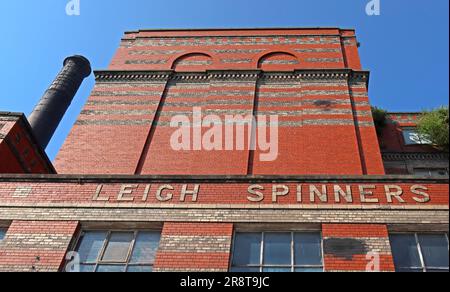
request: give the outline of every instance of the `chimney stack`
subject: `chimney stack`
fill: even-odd
[[[49,143],[58,126],[71,103],[83,80],[91,74],[91,68],[90,63],[85,57],[76,55],[64,59],[63,68],[54,81],[45,93],[31,114],[28,119],[37,140],[44,150]]]

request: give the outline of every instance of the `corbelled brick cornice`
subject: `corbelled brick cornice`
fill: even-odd
[[[255,80],[259,78],[269,80],[346,80],[356,82],[363,82],[368,83],[370,73],[367,71],[356,71],[348,69],[318,69],[316,70],[298,70],[286,72],[264,72],[260,70],[208,70],[204,72],[176,72],[172,70],[152,71],[118,71],[114,70],[94,71],[96,80],[100,82],[145,81],[166,81],[171,80],[188,81],[217,80]]]
[[[383,153],[382,156],[383,156],[383,160],[388,161],[398,161],[419,160],[424,161],[424,160],[428,161],[432,160],[434,161],[439,160],[448,161],[449,157],[449,153]]]
[[[24,182],[43,183],[47,182],[76,183],[98,182],[109,183],[116,182],[121,183],[144,182],[154,181],[155,182],[169,182],[173,183],[180,182],[229,183],[296,183],[300,182],[311,183],[368,183],[366,184],[395,182],[402,183],[448,184],[449,178],[442,178],[420,177],[408,175],[361,176],[342,176],[332,175],[328,176],[324,175],[310,176],[213,176],[182,176],[178,175],[170,176],[129,175],[40,175],[18,174],[0,174],[0,182]]]

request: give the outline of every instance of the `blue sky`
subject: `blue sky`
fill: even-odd
[[[324,27],[333,26],[356,29],[361,46],[360,52],[364,68],[371,71],[370,94],[372,103],[392,111],[415,111],[448,104],[449,88],[449,0],[381,0],[381,15],[369,17],[365,12],[365,7],[369,0],[174,0],[81,0],[81,15],[69,17],[65,12],[65,7],[69,0],[1,0],[0,5],[0,68],[0,110],[22,112],[28,115],[60,69],[64,58],[72,54],[82,54],[89,58],[94,69],[103,69],[107,67],[118,45],[124,31],[148,28],[262,27]],[[51,160],[55,157],[94,85],[94,79],[92,75],[83,85],[47,150]]]

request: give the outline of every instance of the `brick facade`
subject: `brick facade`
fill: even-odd
[[[430,145],[406,145],[404,139],[402,132],[404,128],[416,128],[420,117],[420,113],[389,113],[386,125],[379,130],[379,135],[380,145],[383,156],[384,163],[387,174],[414,174],[414,169],[420,168],[439,169],[449,170],[449,158],[448,153],[444,153],[438,149]]]
[[[78,226],[78,222],[70,221],[28,221],[14,220],[9,227],[5,238],[0,244],[0,272],[55,272],[60,270],[64,262],[66,253],[73,238],[76,234]]]
[[[45,153],[38,145],[33,134],[31,132],[31,128],[23,114],[6,112],[0,112],[0,173],[28,173],[41,174],[56,173],[50,161]]]
[[[389,240],[388,230],[386,225],[361,224],[362,225],[352,224],[324,224],[322,228],[324,240],[325,270],[330,272],[343,271],[367,271],[371,261],[374,260],[370,254],[377,253],[379,269],[382,271],[395,271]]]
[[[367,92],[368,72],[361,71],[354,31],[334,29],[294,30],[183,31],[162,33],[158,31],[140,31],[127,34],[107,71],[96,73],[97,83],[87,103],[55,162],[58,173],[67,174],[223,175],[377,175],[384,174],[383,164],[376,137]],[[192,106],[200,106],[205,114],[215,114],[222,118],[230,114],[279,115],[279,154],[276,162],[262,163],[254,158],[260,154],[249,151],[172,151],[168,142],[173,131],[169,126],[172,117],[182,113],[192,116]]]
[[[6,237],[0,243],[0,271],[64,271],[66,251],[76,250],[83,232],[103,230],[114,232],[150,230],[160,232],[161,236],[152,269],[159,272],[225,272],[230,270],[235,232],[315,232],[322,235],[323,271],[335,272],[377,270],[391,272],[396,270],[389,238],[392,232],[427,232],[448,233],[449,209],[448,177],[419,177],[410,175],[415,167],[448,167],[448,155],[428,146],[403,146],[401,128],[416,125],[417,114],[391,114],[389,124],[381,132],[375,129],[368,93],[369,72],[362,70],[354,30],[324,29],[153,30],[127,32],[108,69],[95,72],[96,85],[55,161],[56,175],[53,168],[24,171],[11,153],[6,153],[4,140],[10,138],[14,123],[0,121],[0,174],[0,188],[0,233],[6,231]],[[174,151],[169,144],[174,129],[170,127],[171,118],[182,113],[192,117],[193,106],[201,107],[204,116],[214,114],[223,119],[227,115],[279,115],[279,156],[274,162],[260,161],[261,150],[199,151]]]
[[[77,227],[92,224],[109,228],[160,223],[164,222],[161,232],[161,240],[154,267],[154,271],[227,271],[230,263],[233,230],[245,223],[249,231],[254,225],[263,230],[278,230],[277,224],[293,224],[297,231],[317,223],[324,239],[324,267],[326,271],[365,271],[371,260],[370,255],[376,252],[379,257],[379,268],[383,271],[393,271],[393,266],[388,237],[388,229],[409,231],[412,227],[439,232],[448,230],[448,180],[422,179],[391,177],[318,178],[314,181],[279,178],[275,186],[270,178],[250,179],[244,177],[220,183],[217,177],[198,179],[183,179],[147,177],[121,178],[61,176],[57,178],[50,176],[40,178],[9,176],[3,175],[0,181],[0,208],[1,220],[12,223],[9,227],[6,238],[0,247],[4,270],[11,270],[12,260],[15,266],[14,270],[28,270],[33,266],[39,265],[39,271],[55,271],[61,268],[65,253],[70,243],[75,244]],[[250,201],[256,196],[248,190],[257,185],[264,188],[264,198],[259,202]],[[274,196],[283,184],[291,190],[287,195]],[[197,196],[187,193],[195,189],[199,185]],[[403,190],[399,197],[393,196],[399,188]],[[302,186],[302,194],[299,198],[298,186]],[[371,190],[373,195],[361,196]],[[426,196],[420,195],[419,191],[426,192]],[[183,199],[183,189],[187,192]],[[35,263],[37,256],[41,261]],[[18,235],[24,233],[26,237]]]
[[[155,265],[156,272],[157,271],[203,272],[201,271],[216,272],[224,272],[228,271],[230,253],[233,231],[233,225],[224,223],[184,223],[166,222],[162,231],[162,237]]]

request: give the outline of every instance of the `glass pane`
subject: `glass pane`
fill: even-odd
[[[238,233],[235,235],[234,250],[232,265],[235,266],[256,265],[260,265],[261,249],[261,243],[262,233]]]
[[[292,271],[291,268],[264,268],[263,271],[265,273],[288,273]]]
[[[3,240],[6,234],[6,230],[0,230],[0,241]]]
[[[417,131],[417,129],[413,129],[409,128],[411,129],[403,129],[403,134],[406,146],[407,145],[420,145],[431,144],[431,141],[428,139],[429,138],[419,134]]]
[[[448,175],[448,171],[445,169],[414,169],[414,174],[418,176],[423,176],[440,177],[447,177]]]
[[[413,145],[420,144],[420,138],[416,131],[415,131],[408,129],[404,129],[403,132],[403,134],[406,146],[407,145]]]
[[[449,272],[448,268],[447,270],[427,270],[427,272],[432,273],[448,273]]]
[[[322,265],[321,235],[317,233],[298,233],[294,235],[294,245],[295,265]]]
[[[131,263],[153,263],[155,259],[156,253],[159,245],[160,239],[160,233],[152,232],[140,232],[137,237],[135,242],[134,249],[132,254]]]
[[[432,170],[432,176],[439,177],[445,177],[449,176],[449,173],[447,169],[436,169]]]
[[[258,268],[242,268],[234,267],[236,268],[231,268],[231,272],[236,273],[250,273],[248,272],[255,273],[259,273],[260,271],[260,269]]]
[[[127,272],[134,273],[148,273],[153,271],[153,267],[151,266],[129,266]]]
[[[396,269],[396,272],[401,273],[423,273],[423,270],[415,269],[403,268],[400,268]]]
[[[433,177],[439,177],[444,176],[444,177],[448,175],[447,171],[442,169],[430,169],[430,175]]]
[[[414,169],[414,175],[419,176],[424,176],[422,177],[430,176],[431,174],[429,169]]]
[[[86,232],[81,239],[81,243],[78,249],[78,252],[80,256],[81,263],[95,263],[97,260],[100,252],[102,248],[107,235],[107,232]]]
[[[292,238],[290,233],[266,233],[264,239],[264,265],[286,265],[291,266],[291,244]]]
[[[96,265],[80,265],[80,272],[83,273],[89,273],[94,272],[95,266]]]
[[[304,273],[320,273],[324,272],[323,269],[324,268],[297,268],[296,267],[295,272]]]
[[[102,259],[103,261],[126,262],[130,246],[134,236],[134,233],[114,232],[116,233],[112,233],[108,243],[104,254]]]
[[[117,265],[99,265],[97,269],[97,272],[101,273],[110,272],[125,272],[125,266]]]
[[[449,268],[449,253],[447,240],[445,235],[419,235],[419,241],[424,259],[426,267],[439,268]]]
[[[396,269],[406,268],[421,267],[421,263],[418,251],[416,240],[414,234],[408,235],[391,235],[390,237],[395,266],[396,266]]]
[[[421,144],[428,145],[429,145],[433,144],[431,140],[429,135],[420,135]]]

